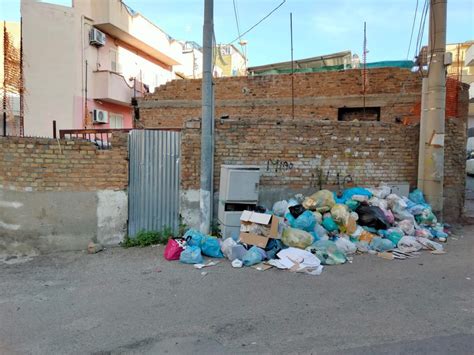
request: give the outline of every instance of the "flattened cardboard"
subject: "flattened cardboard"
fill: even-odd
[[[270,220],[272,217],[272,215],[260,213],[249,211],[243,211],[240,220],[244,222],[248,222],[260,224],[265,225],[269,224]]]

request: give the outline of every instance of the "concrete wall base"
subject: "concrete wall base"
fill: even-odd
[[[0,249],[7,250],[16,245],[25,245],[43,253],[60,251],[85,249],[90,240],[108,245],[116,245],[125,238],[127,221],[127,194],[123,191],[71,192],[33,192],[13,191],[0,189]]]

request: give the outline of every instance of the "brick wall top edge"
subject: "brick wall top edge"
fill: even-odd
[[[243,84],[246,83],[261,83],[279,81],[287,81],[291,74],[276,74],[272,75],[249,76],[231,77],[222,77],[213,79],[216,86],[222,84],[231,82]],[[362,69],[351,69],[345,70],[324,72],[306,73],[295,73],[296,80],[314,79],[315,80],[336,75],[336,76],[347,77],[357,77],[361,76]],[[183,80],[174,80],[157,88],[154,93],[145,95],[147,96],[138,100],[140,102],[159,98],[160,92],[164,91],[168,88],[183,87],[193,87],[200,88],[201,79],[185,79]],[[368,75],[383,75],[396,74],[412,78],[415,81],[419,81],[419,77],[417,73],[412,73],[409,69],[393,67],[389,67],[385,68],[376,68],[368,69]]]
[[[221,126],[244,125],[248,126],[275,125],[289,127],[314,127],[323,126],[346,127],[382,127],[402,129],[418,129],[419,124],[413,125],[404,125],[399,123],[395,123],[378,121],[372,121],[368,122],[364,121],[348,121],[348,122],[328,120],[320,120],[298,119],[296,116],[295,119],[279,119],[270,117],[266,118],[260,118],[256,120],[253,118],[245,118],[241,117],[239,118],[226,119],[224,120],[216,119],[216,127]],[[187,122],[193,122],[200,121],[200,119],[192,119]],[[186,129],[193,128],[200,128],[194,126],[192,127],[186,127]]]
[[[79,139],[75,140],[67,139],[58,139],[42,137],[30,137],[8,136],[4,137],[0,135],[0,144],[17,143],[31,144],[40,145],[49,145],[56,144],[65,145],[70,144],[81,145],[89,145],[95,147],[95,143],[91,142],[87,140]],[[128,135],[128,133],[120,132],[113,132],[112,135],[112,141],[117,141],[117,140],[126,138]]]

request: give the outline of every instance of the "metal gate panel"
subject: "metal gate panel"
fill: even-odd
[[[170,227],[177,233],[179,222],[179,190],[180,168],[180,132],[149,130],[132,130],[129,137],[129,212],[128,233],[130,237],[134,237],[140,230],[151,231],[158,231],[166,227]]]

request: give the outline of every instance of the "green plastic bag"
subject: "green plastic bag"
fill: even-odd
[[[346,255],[338,248],[334,242],[326,240],[320,240],[315,243],[310,247],[312,252],[314,251],[316,256],[320,259],[321,263],[325,265],[333,265],[342,264],[346,262]]]
[[[313,243],[313,236],[309,233],[305,231],[299,229],[291,228],[284,228],[282,235],[281,241],[286,245],[290,247],[294,247],[304,249],[309,246]]]

